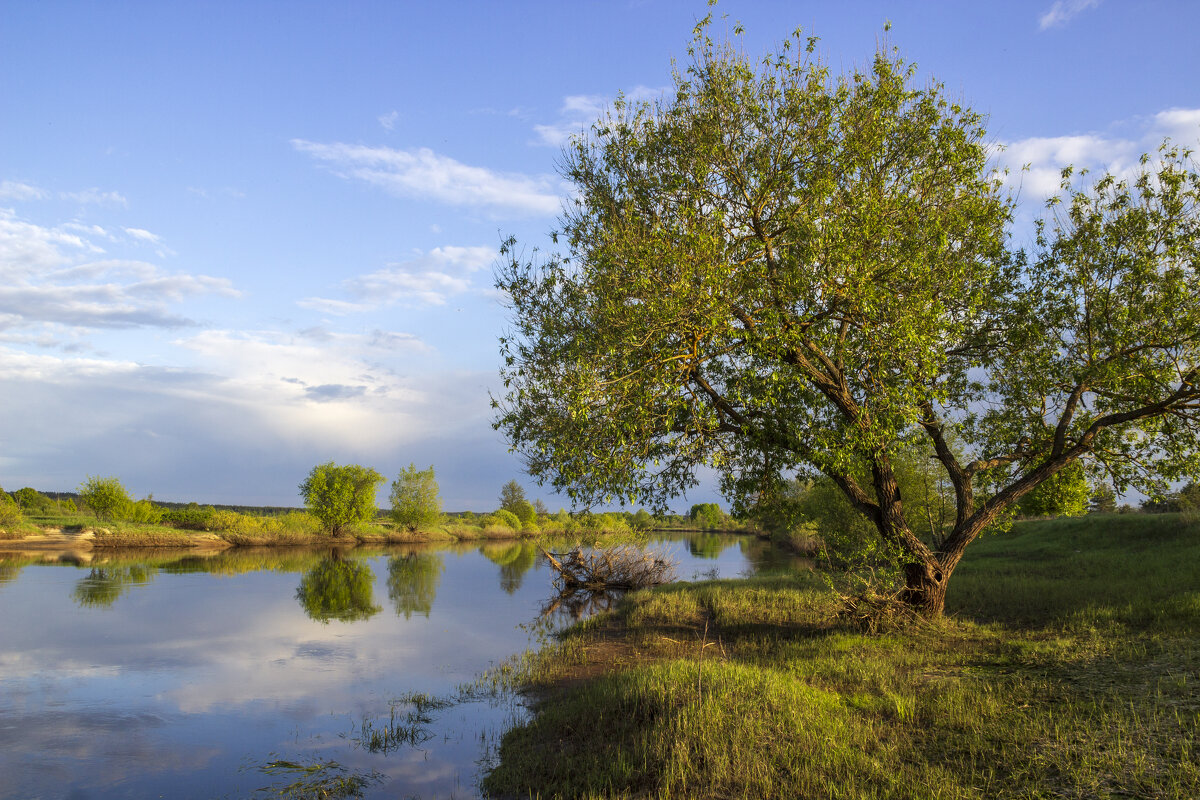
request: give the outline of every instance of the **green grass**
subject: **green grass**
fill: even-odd
[[[563,641],[515,665],[507,679],[534,690],[536,714],[530,723],[507,734],[485,788],[499,795],[520,797],[1175,798],[1200,798],[1200,525],[1168,516],[1127,515],[1020,523],[1009,533],[976,542],[951,582],[947,620],[870,636],[846,627],[837,617],[838,600],[819,576],[788,576],[671,586],[630,596],[617,612],[572,630]]]

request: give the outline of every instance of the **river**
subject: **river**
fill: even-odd
[[[553,592],[551,571],[532,543],[489,542],[441,546],[300,550],[241,549],[208,554],[172,550],[0,556],[0,798],[235,798],[258,797],[477,798],[479,777],[488,769],[502,733],[526,714],[519,697],[470,688],[484,671],[538,643],[547,630],[570,621],[562,610],[536,625]],[[677,560],[680,579],[729,577],[787,566],[788,559],[754,538],[676,533],[651,543]]]

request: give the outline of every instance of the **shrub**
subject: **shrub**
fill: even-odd
[[[124,519],[134,502],[117,477],[88,476],[78,491],[81,500],[97,519],[110,520]]]
[[[520,519],[513,512],[503,509],[499,509],[490,516],[495,518],[501,524],[505,525],[515,531],[520,531],[522,526]]]
[[[184,508],[167,511],[163,515],[162,521],[179,529],[203,531],[211,529],[211,520],[216,511],[212,506],[201,507],[193,502]]]
[[[152,495],[140,501],[128,503],[121,518],[129,522],[147,524],[158,524],[162,519],[165,510],[153,503]]]
[[[386,479],[373,469],[359,465],[339,465],[328,462],[314,467],[299,489],[311,514],[320,521],[324,529],[336,536],[342,534],[352,523],[369,521],[375,517],[375,500],[376,486]]]
[[[14,526],[23,522],[23,514],[20,507],[14,499],[7,493],[0,489],[0,527]]]

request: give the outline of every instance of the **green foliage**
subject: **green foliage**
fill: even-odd
[[[1088,502],[1088,513],[1115,513],[1117,510],[1117,505],[1116,496],[1112,488],[1106,483],[1099,483],[1094,488]]]
[[[96,518],[102,520],[121,520],[127,516],[134,502],[117,477],[89,476],[78,490],[81,501],[88,507]]]
[[[20,505],[6,492],[0,489],[0,527],[9,527],[17,525],[23,522],[24,518]]]
[[[373,469],[357,465],[337,465],[331,461],[314,467],[304,482],[300,483],[299,490],[310,513],[321,522],[325,530],[336,536],[342,534],[352,524],[371,520],[375,517],[376,486],[387,479]]]
[[[304,574],[295,596],[310,619],[325,623],[334,620],[345,622],[364,620],[383,610],[373,602],[374,576],[369,566],[364,563],[344,560],[340,558],[327,558]]]
[[[30,487],[25,487],[13,493],[12,497],[26,514],[38,514],[46,512],[52,504],[51,499]]]
[[[1075,461],[1036,487],[1020,501],[1020,511],[1027,516],[1079,516],[1086,513],[1090,490],[1082,462]]]
[[[755,65],[733,44],[714,44],[704,22],[698,27],[687,64],[666,101],[642,104],[623,101],[569,146],[561,169],[575,191],[554,238],[566,253],[527,255],[510,239],[496,284],[509,297],[513,334],[500,339],[505,387],[496,422],[536,476],[586,504],[618,498],[662,504],[696,484],[698,471],[714,468],[737,512],[793,476],[829,478],[904,570],[910,601],[938,614],[946,583],[969,543],[1009,514],[1037,486],[1082,459],[1099,464],[1122,490],[1200,473],[1200,177],[1187,152],[1165,147],[1129,180],[1108,174],[1085,186],[1067,169],[1052,219],[1040,223],[1034,252],[1011,251],[1007,239],[1014,206],[990,163],[990,141],[980,115],[952,99],[892,51],[880,49],[867,68],[835,76],[799,35]],[[924,507],[910,507],[901,484],[929,482]],[[933,466],[907,457],[917,440]]]
[[[502,488],[499,500],[501,509],[516,514],[520,504],[527,502],[525,491],[516,480],[509,480]]]
[[[211,506],[200,506],[195,503],[189,503],[185,508],[169,510],[163,513],[162,522],[180,529],[201,531],[208,530],[216,530],[212,525],[213,516],[218,512]]]
[[[636,531],[646,531],[650,530],[654,527],[655,523],[653,516],[644,509],[640,509],[629,519],[629,526]]]
[[[718,504],[714,503],[703,503],[699,504],[694,504],[689,511],[689,518],[695,523],[703,528],[718,528],[723,526],[724,520],[724,516]]]
[[[504,509],[499,509],[490,516],[500,523],[516,531],[520,531],[522,526],[519,518],[511,511]]]
[[[441,503],[438,486],[432,465],[426,470],[419,470],[411,462],[409,467],[401,470],[391,487],[391,518],[398,525],[410,531],[435,525],[439,520],[441,512]]]
[[[515,503],[515,507],[511,509],[512,512],[523,525],[536,524],[537,518],[537,513],[534,506],[526,500],[522,500]]]

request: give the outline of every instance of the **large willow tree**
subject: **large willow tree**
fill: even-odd
[[[561,170],[576,188],[555,235],[562,254],[525,253],[510,240],[496,282],[510,299],[512,331],[501,341],[505,386],[496,422],[526,459],[532,474],[586,503],[615,496],[658,505],[695,484],[701,467],[716,469],[727,495],[743,508],[772,499],[792,476],[828,475],[900,560],[907,601],[930,615],[941,614],[947,582],[969,544],[1039,484],[1081,459],[1124,489],[1196,472],[1200,405],[1199,179],[1187,153],[1166,148],[1134,175],[1103,177],[1076,191],[1070,171],[1030,254],[1011,249],[1012,205],[992,167],[982,117],[948,98],[939,84],[915,85],[914,70],[892,51],[880,51],[865,70],[833,76],[798,35],[757,66],[729,45],[712,43],[702,24],[671,98],[652,104],[621,103],[566,149]],[[898,457],[911,451],[918,439],[951,483],[956,504],[951,527],[932,541],[916,535],[897,481]]]

